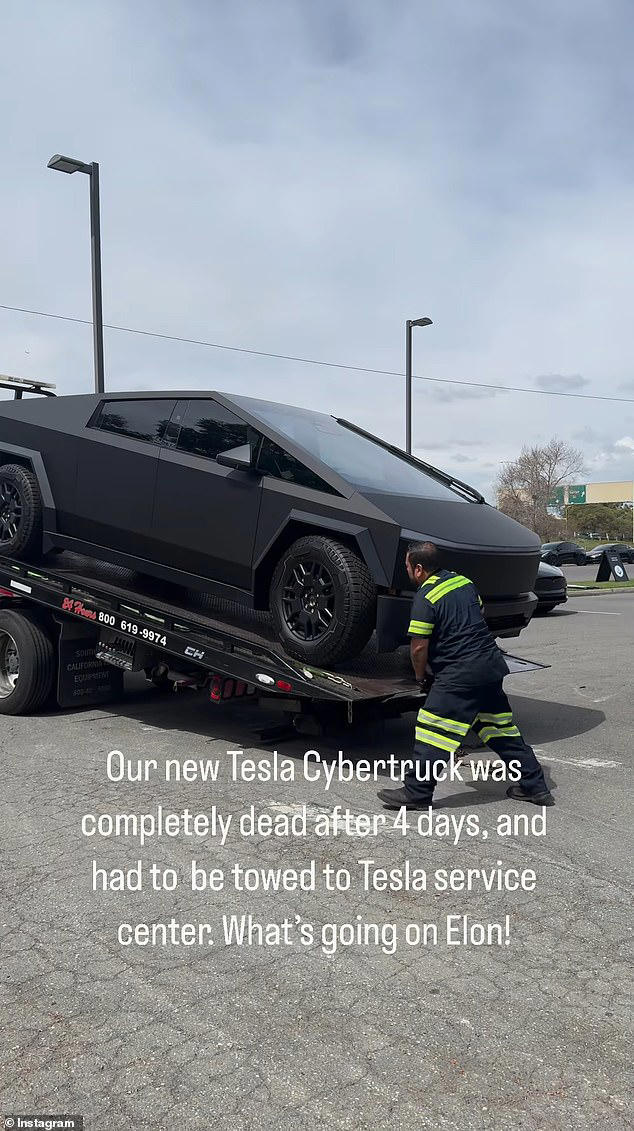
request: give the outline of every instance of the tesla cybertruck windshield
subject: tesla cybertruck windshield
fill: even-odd
[[[235,396],[236,402],[242,402],[247,409],[320,460],[353,486],[371,491],[455,501],[464,500],[462,495],[438,479],[428,474],[354,428],[330,416],[308,410],[250,398]]]

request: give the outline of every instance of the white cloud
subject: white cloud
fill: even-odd
[[[3,166],[0,207],[6,230],[0,262],[0,302],[90,318],[87,179],[46,171],[46,160],[56,150],[101,162],[105,321],[242,346],[392,370],[403,369],[404,318],[430,314],[435,324],[414,334],[414,372],[430,376],[526,386],[557,379],[559,390],[631,396],[631,264],[634,258],[633,145],[630,118],[634,81],[631,60],[634,35],[627,4],[536,0],[529,7],[493,0],[427,4],[423,21],[417,0],[391,5],[375,0],[309,5],[291,0],[235,0],[234,4],[96,3],[9,0],[3,7]],[[106,331],[106,359],[109,387],[214,387],[298,403],[346,416],[395,441],[403,439],[404,382],[399,378],[314,367]],[[630,457],[616,438],[634,436],[634,405],[418,383],[414,393],[414,442],[444,462],[461,453],[461,435],[479,446],[480,462],[468,465],[475,486],[488,491],[497,461],[514,458],[522,444],[582,434],[587,463],[623,471]],[[63,392],[91,388],[91,328],[0,311],[1,370],[57,381]]]

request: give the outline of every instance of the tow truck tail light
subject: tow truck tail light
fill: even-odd
[[[15,595],[13,591],[0,587],[0,597],[3,598],[14,597]]]
[[[249,697],[256,693],[256,688],[242,680],[238,680],[218,674],[211,675],[210,688],[210,699],[214,702],[219,702],[235,698]]]
[[[280,690],[284,692],[292,692],[292,686],[289,682],[282,680],[276,680],[276,687]]]

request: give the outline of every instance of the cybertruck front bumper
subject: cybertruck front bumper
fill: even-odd
[[[389,652],[408,642],[407,630],[409,625],[413,595],[401,596],[380,594],[377,599],[376,631],[378,652]],[[486,621],[494,636],[502,638],[519,636],[530,620],[537,606],[537,598],[533,592],[511,598],[491,599],[484,600],[483,611]]]

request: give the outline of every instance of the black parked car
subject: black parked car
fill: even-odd
[[[630,563],[634,563],[634,547],[624,543],[614,543],[610,544],[602,544],[592,548],[587,554],[588,562],[597,564],[601,558],[604,550],[612,550],[619,554],[623,562]]]
[[[586,553],[584,549],[578,545],[572,542],[561,541],[543,544],[541,548],[541,555],[542,561],[552,565],[575,564],[579,566],[586,564]]]
[[[76,396],[3,402],[0,406],[0,552],[29,560],[53,547],[74,550],[270,612],[285,649],[306,662],[333,663],[360,652],[376,627],[379,650],[391,650],[405,640],[411,599],[404,558],[409,541],[430,538],[443,550],[446,564],[472,578],[480,591],[487,620],[497,636],[519,635],[536,605],[532,590],[540,558],[537,536],[487,504],[478,491],[340,419],[275,403],[218,393],[163,393]]]
[[[567,582],[563,570],[540,561],[537,579],[533,588],[538,600],[536,614],[546,614],[550,612],[558,605],[567,602]]]

